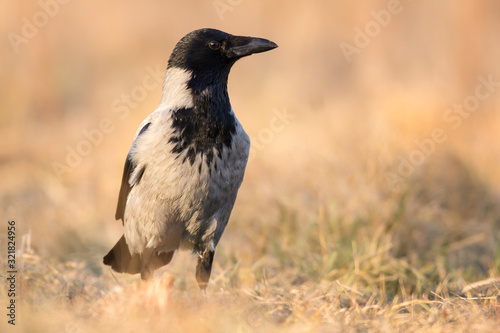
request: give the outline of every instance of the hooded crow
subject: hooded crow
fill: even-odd
[[[169,263],[175,251],[179,249],[192,250],[197,256],[196,279],[201,289],[205,290],[209,280],[215,250],[227,224],[240,186],[242,182],[250,148],[250,139],[235,116],[231,106],[227,90],[228,75],[233,64],[240,58],[276,48],[277,44],[265,39],[232,35],[215,29],[200,29],[189,33],[178,42],[169,58],[159,107],[145,119],[138,129],[126,159],[115,218],[123,220],[124,234],[103,260],[104,264],[111,266],[114,271],[133,274],[140,273],[143,280],[151,279],[156,269]]]

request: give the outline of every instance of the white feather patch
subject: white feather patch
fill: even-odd
[[[189,108],[194,106],[191,92],[187,85],[192,76],[193,72],[178,68],[171,68],[167,69],[163,86],[162,96],[160,106],[172,109]]]

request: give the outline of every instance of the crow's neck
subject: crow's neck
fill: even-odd
[[[168,141],[174,144],[171,152],[183,157],[183,161],[189,161],[192,166],[198,155],[210,166],[215,155],[222,156],[222,150],[226,147],[230,148],[232,144],[232,138],[236,130],[236,120],[232,112],[227,90],[227,75],[216,77],[190,73],[190,78],[184,82],[182,92],[187,92],[190,97],[185,99],[183,106],[178,103],[175,108],[171,105],[176,103],[166,102],[172,110],[172,126],[174,133]],[[179,94],[179,101],[183,100],[187,95]],[[165,96],[174,96],[164,92]]]
[[[228,73],[221,72],[223,73],[209,73],[193,74],[187,85],[193,97],[193,105],[200,113],[210,117],[225,116],[230,115],[231,111],[231,107],[227,89],[227,83]]]
[[[209,117],[213,114],[222,116],[231,114],[231,107],[227,89],[227,85],[229,70],[213,72],[195,72],[188,70],[175,67],[168,68],[165,77],[161,101],[161,105],[173,110],[180,109],[194,108],[200,116],[205,115]]]

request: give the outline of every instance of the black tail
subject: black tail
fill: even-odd
[[[124,236],[123,235],[116,244],[103,259],[103,263],[112,267],[113,270],[117,272],[123,272],[132,274],[136,274],[141,272],[141,262],[140,257],[137,253],[132,256],[130,252]]]
[[[112,267],[115,272],[134,274],[141,273],[145,276],[152,276],[152,272],[156,269],[164,265],[166,265],[171,261],[174,251],[166,253],[153,253],[145,258],[146,262],[143,263],[141,259],[141,255],[137,254],[131,255],[124,236],[123,236],[103,259],[103,263]]]

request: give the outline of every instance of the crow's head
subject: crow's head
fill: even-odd
[[[210,81],[214,79],[226,78],[232,65],[240,58],[256,53],[264,52],[278,47],[275,43],[265,39],[242,36],[234,36],[219,30],[211,29],[200,29],[189,33],[178,42],[173,51],[168,63],[168,68],[178,68],[190,71],[201,79]]]

